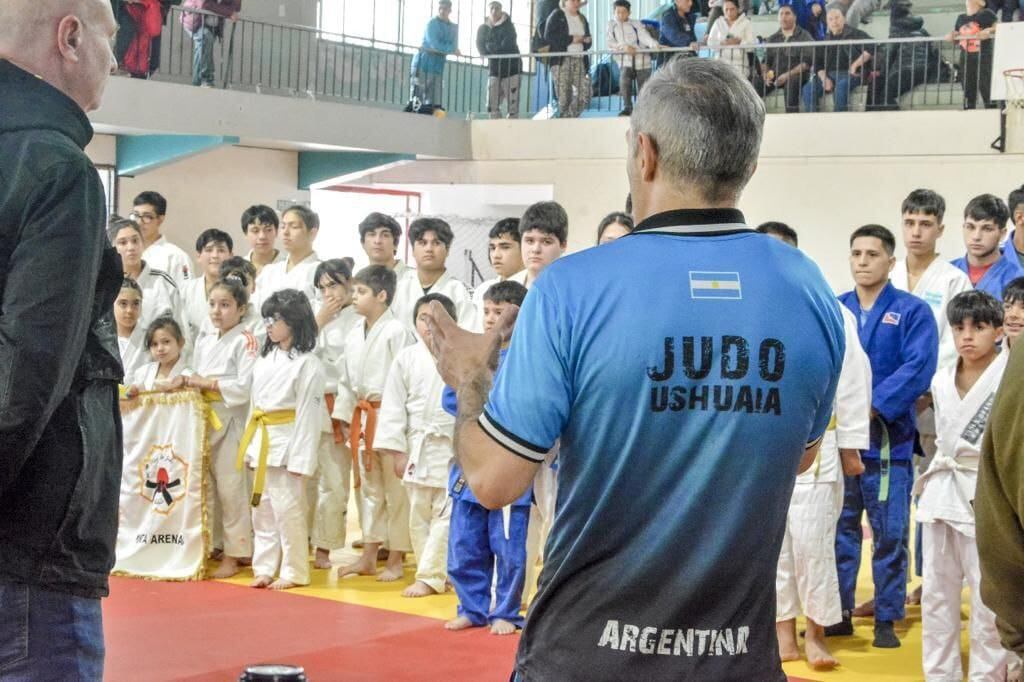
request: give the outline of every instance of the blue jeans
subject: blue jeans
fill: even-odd
[[[849,107],[849,96],[851,91],[861,83],[860,78],[851,77],[848,72],[830,72],[826,74],[834,83],[834,111],[838,112],[847,111]],[[820,99],[824,93],[824,84],[816,74],[803,86],[802,95],[805,111],[810,112],[817,111]]]
[[[6,682],[33,682],[75,680],[90,682],[103,680],[104,646],[100,599],[89,599],[18,583],[0,583],[0,678]]]
[[[205,26],[194,33],[188,33],[193,41],[192,85],[198,86],[204,83],[214,85],[215,70],[213,53],[215,38],[213,31],[209,27]]]

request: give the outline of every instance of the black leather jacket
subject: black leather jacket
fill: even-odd
[[[84,151],[94,132],[84,113],[72,100],[40,79],[0,59],[0,581],[26,583],[86,597],[105,597],[114,556],[122,450],[117,384],[122,375],[112,311],[122,275],[120,259],[107,242],[104,229],[106,209],[101,179]]]

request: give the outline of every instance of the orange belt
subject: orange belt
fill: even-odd
[[[341,421],[337,419],[331,418],[331,426],[334,437],[334,442],[337,444],[344,444],[344,440]],[[333,414],[335,403],[335,394],[326,393],[325,396],[325,402],[329,414]]]
[[[377,412],[381,405],[380,401],[361,400],[356,404],[350,424],[349,443],[353,459],[354,469],[354,488],[359,488],[361,484],[359,461],[359,445],[361,436],[365,446],[365,450],[369,452],[373,451],[373,446],[377,422]],[[366,457],[366,471],[372,470],[372,457]],[[366,413],[366,425],[364,430],[362,426],[362,415]]]

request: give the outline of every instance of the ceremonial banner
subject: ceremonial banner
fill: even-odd
[[[120,495],[119,523],[114,574],[168,580],[201,580],[204,576],[207,551],[207,532],[205,486],[208,457],[206,403],[196,390],[170,393],[148,393],[131,400],[121,400],[121,408],[124,431],[124,457]]]

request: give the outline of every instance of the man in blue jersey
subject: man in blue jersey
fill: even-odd
[[[1024,274],[1012,250],[1008,256],[1000,248],[1000,244],[1006,237],[1010,211],[1003,200],[991,194],[983,194],[972,199],[965,208],[963,231],[967,252],[964,257],[953,260],[952,264],[966,273],[975,289],[985,291],[1001,301],[1003,289],[1010,281]]]
[[[872,380],[870,448],[861,454],[866,469],[862,475],[845,477],[844,503],[837,530],[836,554],[844,622],[826,629],[828,635],[849,635],[854,633],[851,620],[863,541],[862,520],[865,510],[872,530],[875,628],[873,646],[880,648],[895,648],[901,645],[894,632],[893,622],[904,618],[908,556],[907,543],[913,472],[912,463],[916,426],[916,400],[928,390],[937,365],[938,333],[934,317],[926,301],[893,286],[888,277],[895,264],[895,239],[891,231],[881,225],[867,225],[857,229],[850,239],[850,265],[856,288],[838,297],[859,322],[860,341],[871,362]]]
[[[735,204],[756,166],[765,111],[751,85],[721,61],[675,59],[650,79],[635,108],[630,128],[628,170],[637,224],[632,236],[557,260],[535,282],[522,307],[504,364],[495,377],[491,369],[500,334],[477,336],[460,331],[435,306],[432,344],[443,375],[459,394],[456,452],[469,485],[483,505],[494,509],[517,498],[529,485],[550,447],[560,439],[558,500],[539,588],[528,616],[517,655],[516,674],[519,680],[784,680],[775,633],[775,575],[790,497],[798,470],[809,467],[828,424],[845,345],[840,309],[817,267],[799,251],[748,228]]]

